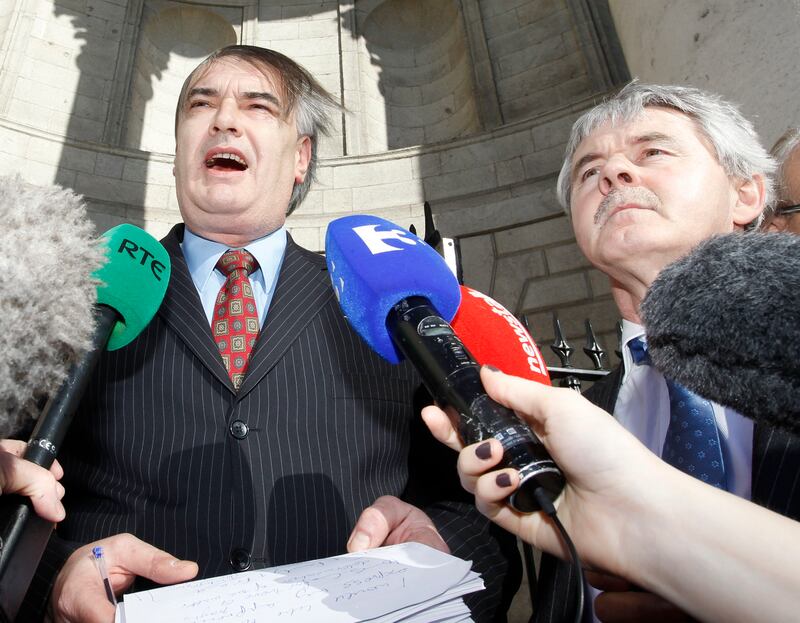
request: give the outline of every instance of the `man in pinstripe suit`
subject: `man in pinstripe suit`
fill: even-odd
[[[617,95],[583,115],[573,126],[558,184],[559,199],[571,217],[578,245],[591,262],[609,277],[612,293],[623,317],[623,365],[587,392],[587,396],[610,413],[660,457],[670,417],[668,390],[663,376],[649,365],[634,365],[630,344],[645,334],[637,313],[644,294],[661,269],[710,236],[756,226],[771,198],[771,176],[775,166],[749,123],[735,107],[710,94],[688,88],[640,85],[632,82]],[[797,475],[800,471],[800,440],[783,432],[753,423],[732,410],[712,405],[722,445],[728,491],[796,519],[800,517],[800,491]],[[605,621],[680,621],[688,617],[661,599],[616,579],[594,574],[589,578],[602,593],[593,590],[595,618]],[[545,555],[541,564],[539,592],[533,621],[572,620],[577,573],[570,565]],[[691,301],[675,301],[675,305],[691,305]]]
[[[430,464],[439,452],[438,444],[419,435],[412,399],[418,378],[408,366],[392,366],[375,355],[348,326],[335,300],[322,257],[298,247],[284,229],[285,216],[303,200],[314,173],[318,132],[324,129],[333,100],[303,69],[281,54],[248,46],[231,46],[212,55],[189,76],[181,92],[176,113],[176,187],[183,221],[162,242],[172,258],[172,274],[164,303],[150,326],[128,347],[103,356],[61,456],[66,473],[67,512],[28,595],[28,606],[44,602],[51,583],[57,579],[50,600],[57,621],[91,618],[99,590],[85,580],[86,560],[69,557],[65,573],[57,575],[67,554],[78,544],[109,536],[107,559],[128,584],[134,579],[125,565],[133,556],[130,538],[115,546],[113,534],[128,532],[183,559],[197,560],[200,578],[333,555],[372,544],[420,541],[474,562],[488,588],[468,601],[476,621],[504,620],[506,595],[514,595],[513,570],[503,549],[514,541],[491,526],[442,478],[424,481],[429,466],[413,462],[422,452]],[[240,387],[227,370],[210,330],[212,311],[225,278],[214,266],[226,249],[245,249],[258,264],[249,277],[261,326]],[[454,454],[443,459],[456,483]]]

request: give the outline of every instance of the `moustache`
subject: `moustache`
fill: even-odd
[[[600,225],[605,224],[605,222],[616,207],[629,203],[633,203],[640,206],[645,209],[650,209],[657,210],[660,206],[660,201],[655,193],[644,187],[632,187],[621,189],[614,189],[605,196],[598,207],[594,217],[594,225]]]

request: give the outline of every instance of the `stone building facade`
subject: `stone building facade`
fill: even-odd
[[[441,234],[459,239],[465,283],[494,296],[516,314],[527,316],[536,340],[545,343],[552,337],[551,313],[557,310],[570,337],[582,335],[584,317],[591,317],[604,346],[613,349],[617,316],[605,277],[590,267],[575,245],[569,222],[555,201],[555,182],[569,128],[578,114],[629,77],[621,41],[637,53],[662,58],[635,34],[643,26],[656,30],[647,6],[668,14],[674,4],[683,4],[684,21],[700,23],[703,7],[720,12],[724,5],[749,6],[755,2],[626,0],[0,0],[0,158],[5,172],[17,172],[33,183],[65,185],[84,195],[99,231],[126,220],[162,236],[179,218],[172,175],[174,102],[186,73],[213,49],[232,43],[261,45],[283,52],[308,68],[347,108],[322,143],[318,181],[287,225],[298,243],[321,252],[328,221],[350,213],[371,213],[421,229],[423,201],[429,201]],[[648,79],[660,79],[652,59]],[[614,21],[627,29],[617,37]]]

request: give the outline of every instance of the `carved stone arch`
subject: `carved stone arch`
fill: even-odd
[[[167,108],[174,107],[180,86],[187,73],[205,56],[218,47],[236,43],[255,43],[258,17],[258,0],[129,0],[112,90],[111,102],[103,138],[105,143],[150,151],[172,153],[172,119],[167,124]],[[152,114],[160,119],[151,129],[151,120],[144,117]]]
[[[424,4],[411,0],[363,0],[356,3],[357,30],[360,40],[362,83],[361,101],[362,120],[362,151],[374,152],[414,145],[440,142],[480,131],[481,127],[475,96],[472,63],[460,3],[452,0],[427,0]]]
[[[174,153],[173,125],[175,105],[184,79],[201,60],[218,48],[236,43],[237,37],[232,24],[222,16],[203,7],[171,3],[149,15],[141,31],[132,73],[124,145],[129,148],[162,153]]]

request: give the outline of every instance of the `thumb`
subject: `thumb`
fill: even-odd
[[[182,582],[192,579],[197,575],[199,568],[196,562],[185,560],[180,560],[158,549],[159,553],[154,554],[149,573],[142,573],[138,574],[160,584],[170,584]]]
[[[530,425],[539,425],[544,424],[547,417],[547,411],[546,406],[560,390],[549,386],[526,379],[508,375],[490,366],[483,366],[480,373],[482,382],[488,394],[499,403],[513,410]]]
[[[130,577],[140,576],[161,584],[170,584],[185,581],[194,578],[199,570],[196,562],[181,560],[129,534],[120,534],[109,538],[104,545],[108,549],[107,558],[109,563],[116,572]]]

